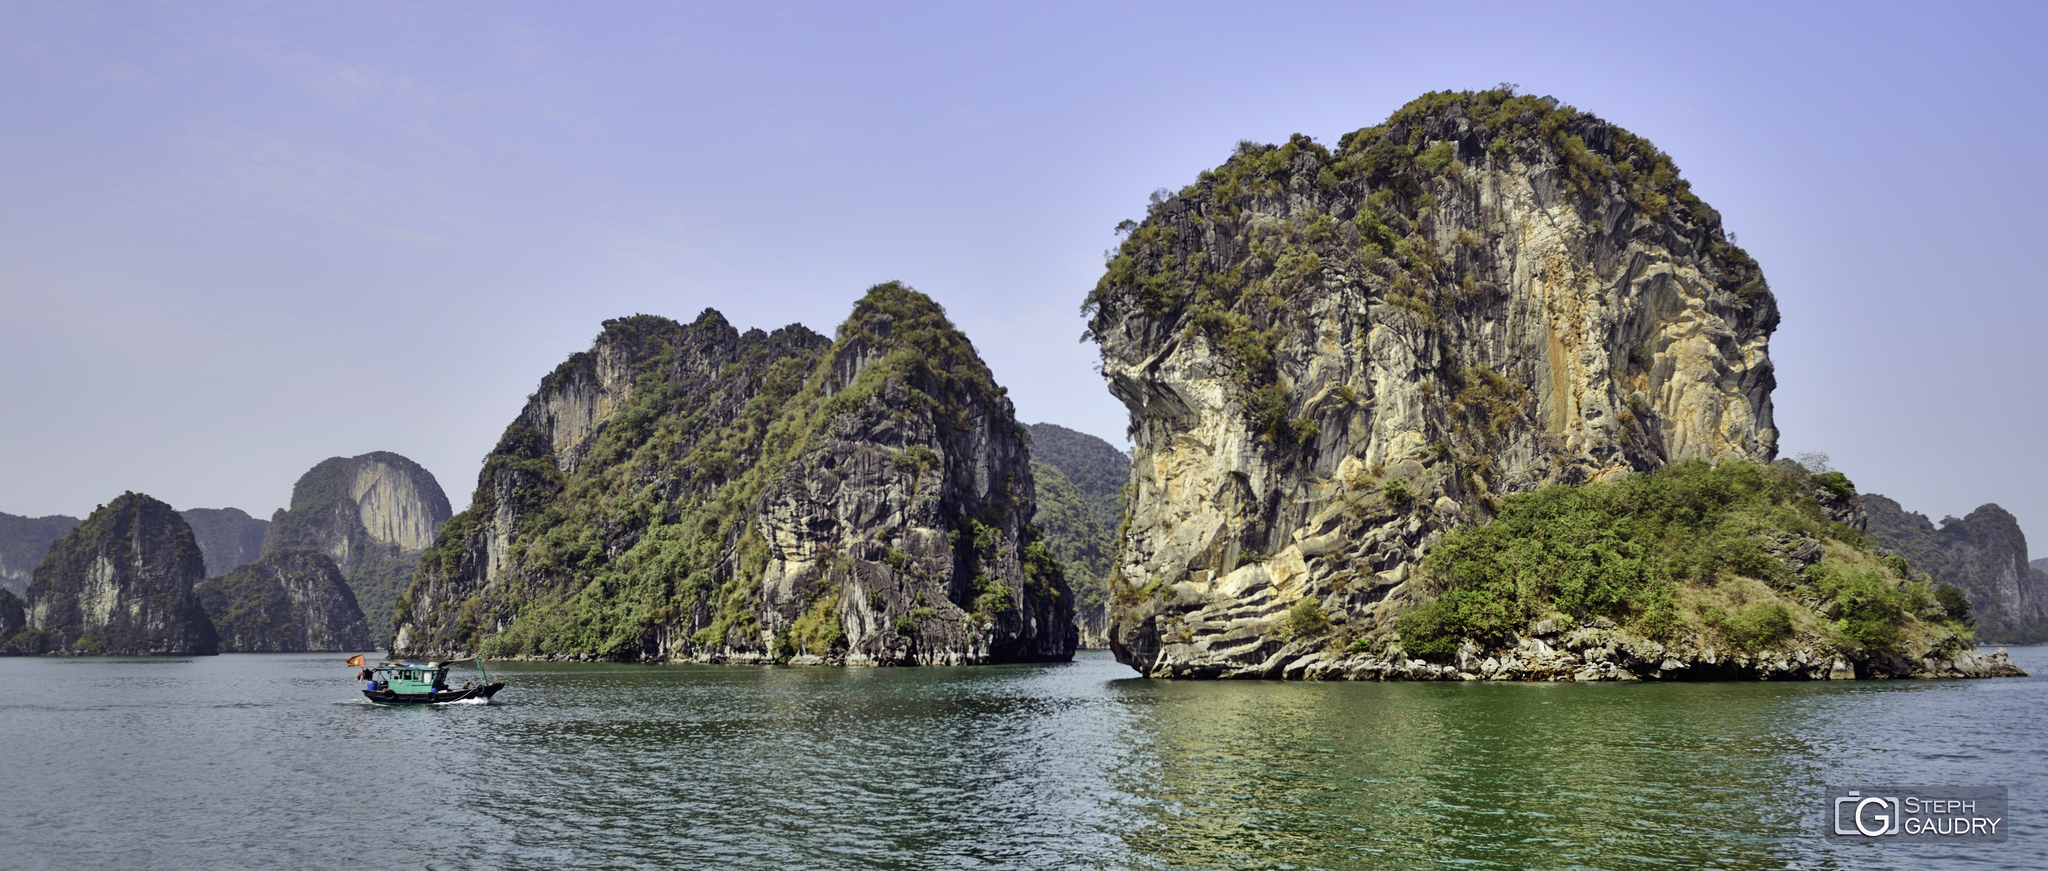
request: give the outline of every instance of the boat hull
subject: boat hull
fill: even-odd
[[[495,682],[480,686],[452,689],[429,693],[401,693],[389,690],[362,690],[364,696],[371,702],[382,705],[446,704],[480,698],[488,700],[506,685],[501,682]]]

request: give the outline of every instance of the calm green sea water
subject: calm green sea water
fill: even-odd
[[[1145,681],[1097,653],[1067,665],[963,669],[863,669],[507,664],[492,669],[511,684],[495,705],[393,710],[366,705],[338,655],[235,655],[185,660],[0,658],[0,867],[11,868],[1290,868],[2048,868],[2047,679],[1840,684],[1542,685],[1183,683]],[[1828,782],[2009,786],[2011,839],[2001,846],[1833,846],[1821,840],[1818,804]],[[2034,674],[2048,676],[2048,650],[2017,649],[2013,658]]]

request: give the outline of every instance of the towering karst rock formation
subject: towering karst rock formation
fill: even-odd
[[[488,655],[755,662],[970,663],[1066,659],[1075,648],[1072,597],[1056,563],[1027,522],[1035,506],[1027,441],[1007,399],[971,346],[930,299],[893,282],[870,289],[833,341],[800,326],[741,333],[710,309],[689,325],[647,315],[607,321],[591,350],[574,355],[546,378],[488,458],[470,509],[449,522],[404,601],[394,651],[410,657],[479,649]]]
[[[1128,405],[1135,444],[1129,526],[1113,588],[1112,641],[1120,660],[1147,674],[1277,674],[1283,642],[1271,632],[1284,610],[1307,597],[1363,633],[1419,600],[1416,561],[1447,527],[1490,518],[1503,494],[1605,478],[1685,459],[1772,458],[1775,448],[1767,342],[1779,312],[1758,266],[1723,233],[1718,214],[1691,193],[1668,158],[1638,136],[1553,101],[1499,91],[1431,94],[1328,148],[1299,135],[1279,147],[1243,143],[1227,162],[1171,196],[1163,191],[1117,253],[1085,307],[1111,391]]]
[[[1996,504],[1984,504],[1963,518],[1945,518],[1939,527],[1922,514],[1906,510],[1898,502],[1878,494],[1861,495],[1860,504],[1868,517],[1868,533],[1873,543],[1898,553],[1914,568],[1963,591],[1973,606],[1978,639],[1988,643],[2040,643],[2048,640],[2048,575],[2028,562],[2027,541],[2014,516]]]
[[[373,643],[361,609],[339,568],[325,552],[308,549],[282,549],[196,584],[195,591],[217,629],[222,652],[285,652],[365,650]]]
[[[181,515],[192,529],[206,563],[206,573],[210,576],[223,574],[239,566],[256,561],[262,554],[262,548],[270,522],[250,516],[238,508],[207,509],[203,508],[180,509]]]
[[[204,576],[203,559],[188,525],[170,506],[142,494],[127,493],[97,510],[56,542],[38,568],[25,600],[26,628],[15,643],[26,653],[137,655],[208,655],[218,653],[216,632],[192,589]]]
[[[80,522],[77,518],[59,515],[32,518],[0,513],[0,588],[18,593],[25,592],[35,571],[49,551],[50,545]]]
[[[262,545],[264,554],[290,549],[313,549],[326,553],[343,572],[375,634],[388,630],[398,596],[409,583],[422,555],[452,514],[448,498],[432,474],[408,458],[389,452],[374,452],[354,457],[326,459],[305,473],[294,485],[290,508],[274,514]]]

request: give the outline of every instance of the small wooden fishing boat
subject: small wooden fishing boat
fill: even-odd
[[[443,704],[478,699],[488,700],[506,685],[502,682],[491,681],[480,660],[472,658],[423,664],[388,662],[365,668],[358,678],[365,680],[363,693],[371,702],[384,705]],[[463,662],[476,662],[483,682],[466,682],[460,687],[448,686],[448,666]]]

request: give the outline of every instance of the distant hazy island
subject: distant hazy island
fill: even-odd
[[[381,452],[350,458],[330,458],[307,472],[294,486],[292,506],[265,522],[235,508],[177,510],[144,494],[126,493],[80,521],[69,517],[19,518],[0,513],[0,565],[35,563],[21,596],[0,587],[0,653],[74,655],[203,655],[222,652],[364,651],[381,642],[397,592],[408,582],[421,554],[451,513],[445,496],[430,474],[403,456]]]

